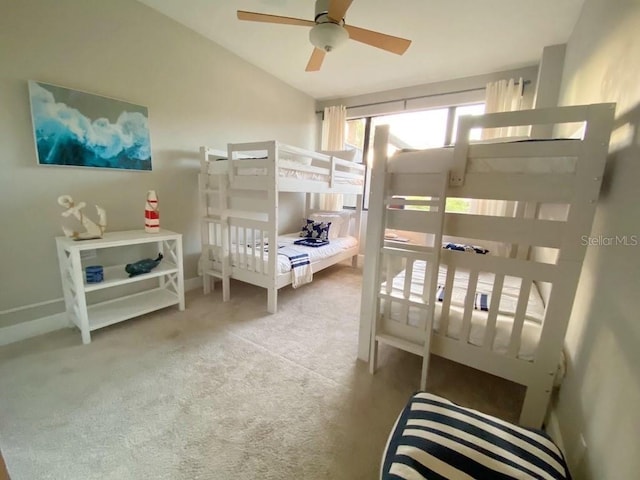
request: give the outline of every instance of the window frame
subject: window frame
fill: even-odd
[[[365,127],[362,151],[362,163],[365,167],[365,183],[363,188],[362,205],[362,210],[368,211],[367,199],[370,187],[370,181],[368,181],[370,168],[368,164],[367,159],[369,153],[371,136],[373,135],[372,126],[374,118],[387,116],[395,114],[447,109],[447,116],[444,143],[445,146],[450,146],[455,144],[455,140],[452,136],[456,117],[456,110],[461,107],[466,107],[474,105],[485,105],[484,100],[445,106],[433,106],[426,108],[408,111],[381,113],[366,115],[355,115],[352,117],[347,117],[347,121],[365,119]],[[343,206],[344,209],[355,209],[355,206]]]

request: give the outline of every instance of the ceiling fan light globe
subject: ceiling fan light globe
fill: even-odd
[[[309,33],[309,37],[310,41],[315,47],[329,52],[343,44],[349,39],[349,34],[343,27],[334,23],[321,23],[312,27]]]

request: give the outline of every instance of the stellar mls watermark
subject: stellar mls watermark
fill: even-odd
[[[581,246],[599,246],[597,247],[605,246],[640,246],[640,235],[631,234],[633,235],[623,235],[607,236],[603,235],[593,236],[589,236],[585,235],[581,236]]]

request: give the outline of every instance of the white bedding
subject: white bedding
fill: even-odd
[[[278,246],[289,246],[308,253],[311,263],[336,255],[358,244],[357,239],[351,236],[340,237],[330,240],[329,245],[318,247],[308,247],[300,245],[295,245],[292,243],[300,238],[298,233],[283,235],[278,237]],[[232,246],[232,265],[247,268],[247,264],[251,264],[249,257],[252,253],[256,258],[255,267],[257,271],[265,271],[267,267],[268,256],[270,248],[268,247],[264,254],[264,261],[261,270],[260,265],[260,248],[245,248],[243,245],[238,248],[240,255],[236,255],[235,246]],[[288,257],[282,255],[278,255],[277,268],[278,266],[278,274],[286,273],[291,271],[291,266]]]
[[[493,348],[495,352],[503,354],[507,352],[515,310],[520,289],[520,279],[506,276],[504,282],[499,311],[496,322],[496,332]],[[518,357],[525,360],[533,360],[540,337],[541,326],[544,316],[544,304],[535,285],[531,286]],[[468,279],[468,272],[456,270],[451,305],[449,311],[449,323],[446,335],[458,339],[461,332],[464,309],[463,304],[466,294]],[[473,309],[469,342],[478,346],[482,346],[488,315],[488,311]],[[425,262],[417,260],[414,264],[411,286],[411,294],[422,296],[424,286]],[[481,273],[478,278],[476,293],[485,293],[491,295],[493,284],[493,274]],[[393,292],[401,295],[404,289],[405,272],[404,270],[394,277],[392,284]],[[443,303],[437,300],[434,323],[434,330],[439,331]],[[392,301],[390,314],[392,319],[398,321],[401,316],[401,304]],[[409,325],[419,326],[420,312],[415,309],[409,309]],[[444,286],[446,279],[446,266],[441,266],[438,277],[438,286]],[[380,291],[387,291],[384,283]],[[384,313],[384,300],[380,310]]]
[[[546,173],[567,174],[575,172],[577,158],[572,156],[544,157],[531,157],[490,158],[470,158],[467,167],[467,172],[474,173],[490,173],[494,172],[509,173],[519,173],[542,174]],[[389,159],[391,163],[399,157],[405,162],[410,162],[413,158],[418,162],[425,162],[425,155],[429,155],[429,163],[440,165],[438,169],[447,170],[453,165],[454,152],[455,148],[451,147],[443,147],[412,151],[406,151]],[[501,139],[505,141],[491,143],[510,143],[509,139]]]

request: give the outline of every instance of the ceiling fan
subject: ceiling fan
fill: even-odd
[[[296,18],[237,10],[237,15],[239,20],[312,27],[309,34],[310,41],[315,47],[306,67],[305,71],[319,71],[326,53],[330,52],[350,39],[400,55],[404,54],[412,42],[409,40],[345,24],[344,17],[353,0],[316,0],[314,21]]]

